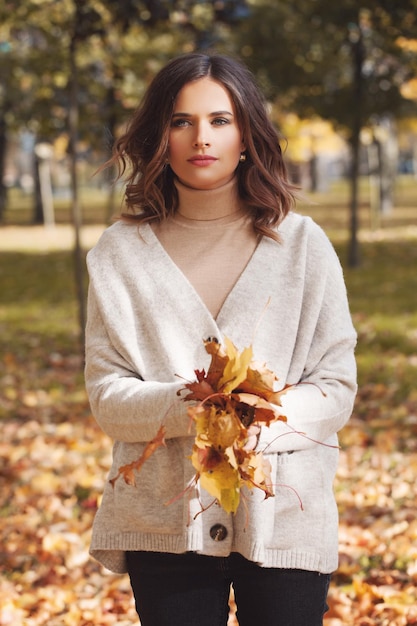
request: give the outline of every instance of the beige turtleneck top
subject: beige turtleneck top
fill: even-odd
[[[249,261],[258,243],[258,237],[253,228],[251,218],[242,206],[237,193],[237,181],[234,179],[222,187],[212,190],[197,190],[189,188],[177,181],[176,185],[179,196],[179,208],[175,215],[153,226],[154,232],[167,253],[193,286],[214,318],[218,315],[223,303]]]

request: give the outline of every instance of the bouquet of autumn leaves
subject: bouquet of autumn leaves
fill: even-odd
[[[251,345],[240,352],[226,336],[223,347],[216,339],[210,338],[204,341],[205,349],[212,359],[207,372],[195,370],[196,380],[185,384],[189,392],[183,399],[195,403],[186,410],[196,426],[196,434],[191,456],[191,462],[196,471],[194,482],[200,481],[200,485],[228,512],[235,513],[239,505],[242,487],[259,488],[264,492],[266,498],[274,495],[270,472],[270,465],[261,452],[247,446],[251,425],[268,425],[275,421],[286,421],[286,417],[280,414],[279,408],[281,395],[286,392],[288,386],[280,391],[274,391],[274,383],[278,380],[273,372],[253,360],[253,351]],[[128,484],[135,484],[134,474],[160,445],[164,445],[164,426],[162,425],[154,439],[148,443],[140,459],[120,468],[117,476],[111,481],[113,485],[121,474]]]
[[[286,421],[286,417],[279,413],[280,398],[287,388],[278,392],[274,390],[274,384],[277,380],[275,374],[253,360],[253,351],[251,345],[240,353],[226,336],[223,346],[211,338],[204,342],[206,350],[211,357],[211,361],[208,372],[195,370],[197,381],[185,384],[190,393],[183,399],[197,401],[193,406],[188,407],[188,413],[196,426],[196,435],[191,457],[191,461],[196,471],[196,477],[203,488],[215,498],[225,511],[235,513],[239,504],[242,486],[264,490],[265,498],[274,495],[271,480],[269,463],[264,457],[262,452],[248,447],[249,427],[253,425],[267,425],[277,420]]]

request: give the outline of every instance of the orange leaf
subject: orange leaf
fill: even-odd
[[[208,354],[211,355],[211,361],[209,369],[207,373],[206,380],[214,390],[218,390],[219,386],[218,384],[221,377],[223,376],[224,370],[229,358],[224,351],[223,347],[216,341],[212,339],[204,341],[205,348]]]
[[[260,364],[252,362],[248,368],[246,379],[239,385],[239,390],[257,395],[269,401],[274,394],[274,384],[278,379],[274,373],[265,366],[265,364]]]
[[[165,445],[165,439],[164,439],[166,430],[164,425],[161,425],[155,437],[147,443],[142,454],[139,459],[136,460],[129,464],[123,466],[119,468],[118,473],[110,482],[113,487],[120,476],[123,476],[126,483],[135,486],[136,482],[135,481],[134,470],[139,471],[144,463],[161,445]]]
[[[186,398],[188,400],[204,401],[206,398],[214,393],[214,390],[205,377],[203,379],[192,382],[185,385],[190,392]],[[200,373],[196,371],[196,374]]]

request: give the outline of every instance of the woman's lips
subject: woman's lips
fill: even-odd
[[[218,160],[217,158],[212,156],[206,155],[196,155],[187,160],[192,164],[201,167],[207,166],[212,164]]]

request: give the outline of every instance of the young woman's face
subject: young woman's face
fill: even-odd
[[[168,158],[171,168],[182,183],[192,188],[206,190],[222,186],[233,178],[241,153],[245,148],[237,122],[234,105],[228,91],[219,83],[207,77],[187,84],[179,92],[174,108],[169,136]]]

